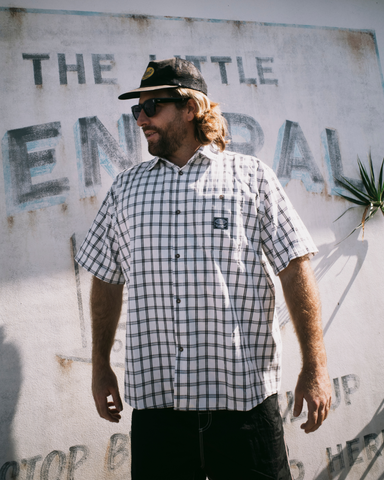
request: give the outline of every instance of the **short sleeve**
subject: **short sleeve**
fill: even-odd
[[[261,236],[262,248],[276,275],[286,268],[292,259],[301,257],[307,255],[312,256],[318,251],[308,231],[283,189],[274,172],[268,166],[264,165],[258,172],[258,177],[259,201],[258,212],[261,230]]]
[[[115,208],[111,191],[110,191],[103,202],[97,215],[75,258],[77,263],[99,279],[111,284],[124,284],[125,282],[121,267],[118,238],[116,233]]]

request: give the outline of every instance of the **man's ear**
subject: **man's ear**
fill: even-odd
[[[194,100],[193,99],[189,99],[186,105],[187,119],[189,121],[193,121],[194,118],[197,111],[197,106]]]

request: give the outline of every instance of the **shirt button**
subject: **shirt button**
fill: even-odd
[[[179,347],[179,352],[183,352],[184,348],[183,350],[183,347]]]
[[[182,211],[178,210],[177,209],[176,214],[180,214],[181,212]]]
[[[177,172],[180,174],[178,175],[183,175],[183,172],[181,171]]]
[[[220,195],[219,197],[220,199],[224,199],[224,195]]]
[[[181,303],[181,299],[179,297],[176,301],[177,303]]]
[[[176,258],[180,258],[180,254],[176,254],[175,256]]]

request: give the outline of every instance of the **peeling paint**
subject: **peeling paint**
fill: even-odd
[[[27,13],[27,10],[24,8],[22,8],[10,7],[9,10],[11,17],[15,19],[21,20],[23,16]]]
[[[80,198],[79,201],[84,203],[88,203],[92,205],[97,205],[98,203],[98,201],[97,196],[89,196],[91,197]]]
[[[141,30],[145,29],[149,27],[151,22],[151,18],[149,16],[145,15],[134,14],[129,17],[129,20],[134,22],[135,25]]]
[[[31,228],[35,228],[36,227],[37,211],[33,210],[29,211],[28,210],[28,215],[29,225]]]
[[[58,355],[56,355],[56,359],[59,364],[63,369],[63,370],[68,371],[71,369],[73,362],[73,360],[64,358]]]

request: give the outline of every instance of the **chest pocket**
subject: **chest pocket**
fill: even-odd
[[[201,196],[196,203],[195,208],[193,226],[195,239],[198,245],[205,250],[213,250],[225,252],[234,252],[240,250],[246,241],[244,227],[243,209],[244,205],[244,198],[241,192],[237,192],[230,195],[216,194]]]

